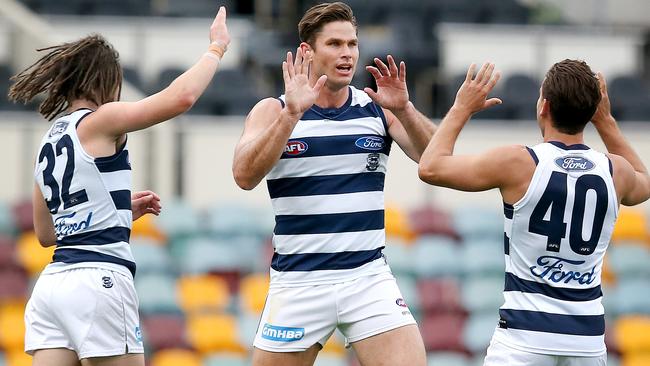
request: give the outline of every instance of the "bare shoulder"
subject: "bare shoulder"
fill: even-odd
[[[615,183],[618,182],[622,183],[627,180],[634,178],[634,169],[632,165],[623,157],[619,155],[610,153],[606,153],[606,155],[610,160],[612,164],[613,176]]]
[[[259,101],[251,110],[248,116],[249,120],[252,117],[258,118],[263,117],[271,118],[271,120],[275,119],[278,113],[282,110],[283,106],[281,101],[277,98],[268,97]]]
[[[498,147],[489,150],[487,154],[491,156],[491,158],[502,163],[511,165],[514,164],[530,165],[534,161],[527,147],[523,145],[506,145]]]

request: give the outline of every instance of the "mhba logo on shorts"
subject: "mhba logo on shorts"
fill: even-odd
[[[583,157],[577,156],[564,156],[566,157],[557,158],[554,163],[559,167],[566,171],[588,171],[594,168],[595,164],[589,160]]]
[[[303,153],[308,150],[308,145],[306,142],[302,141],[295,140],[293,141],[288,141],[285,147],[285,153],[292,156],[299,155]]]
[[[143,339],[141,330],[139,326],[136,326],[135,329],[135,337],[137,342],[142,343]]]
[[[356,146],[362,149],[376,151],[384,149],[384,141],[382,137],[374,136],[367,136],[359,138],[354,142]]]
[[[262,338],[274,341],[285,342],[290,342],[299,340],[303,338],[304,334],[304,328],[288,327],[275,326],[265,323],[262,332]]]

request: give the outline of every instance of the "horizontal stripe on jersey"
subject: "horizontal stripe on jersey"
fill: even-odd
[[[289,139],[288,143],[302,143],[304,149],[298,153],[292,154],[285,151],[282,155],[280,159],[291,159],[322,156],[328,156],[354,154],[359,154],[378,153],[389,154],[391,145],[389,144],[390,140],[382,136],[374,134],[366,134],[362,135],[352,135],[330,136],[315,137],[293,138]]]
[[[57,246],[84,245],[100,245],[111,244],[119,242],[129,242],[130,234],[130,229],[123,227],[112,227],[107,229],[92,231],[88,231],[78,234],[66,236],[63,238],[57,240]]]
[[[273,234],[280,235],[315,234],[350,232],[383,229],[384,227],[384,210],[377,210],[373,211],[369,211],[346,213],[311,215],[276,215],[276,225]]]
[[[517,310],[526,310],[535,309],[540,312],[568,315],[600,315],[605,313],[600,298],[579,302],[579,306],[575,306],[576,302],[550,298],[538,293],[527,293],[510,291],[504,293],[505,302],[502,308]]]
[[[343,194],[325,195],[303,196],[288,197],[276,198],[272,200],[272,205],[276,215],[298,215],[321,214],[329,214],[353,212],[380,210],[384,208],[384,196],[383,191],[368,191]]]
[[[591,336],[595,336],[604,335],[605,329],[604,315],[565,315],[523,310],[501,309],[499,312],[501,319],[505,321],[506,328],[511,328],[523,330],[572,335]]]
[[[568,301],[588,301],[597,299],[603,296],[600,285],[592,288],[583,288],[585,289],[556,287],[543,283],[521,279],[511,273],[506,273],[505,280],[505,291],[516,291],[530,293],[538,293],[556,299]]]
[[[303,177],[333,175],[339,175],[369,173],[367,166],[368,154],[352,154],[333,157],[328,156],[320,157],[312,157],[296,159],[281,159],[267,176],[267,180],[283,179],[293,177]],[[385,173],[388,156],[380,153],[379,156],[379,165],[373,173]]]
[[[372,250],[377,248],[377,243],[385,240],[385,234],[382,229],[374,230],[340,233],[313,234],[297,235],[275,235],[273,238],[273,243],[276,249],[276,253],[280,254],[315,253],[325,253],[329,250],[333,252],[348,252],[358,250]]]
[[[106,173],[119,171],[126,170],[131,170],[131,166],[129,162],[129,155],[128,150],[123,150],[114,156],[109,157],[105,157],[95,158],[94,161],[97,168],[101,173]]]
[[[131,273],[134,277],[136,272],[136,266],[135,262],[126,260],[125,259],[93,251],[71,248],[57,248],[54,253],[53,258],[53,262],[60,262],[74,264],[74,263],[97,262],[104,262],[117,264],[125,266]]]
[[[304,196],[327,195],[374,191],[383,191],[384,185],[385,173],[366,173],[339,175],[318,176],[287,178],[267,180],[268,191],[271,198]]]
[[[325,253],[311,253],[289,254],[285,255],[274,253],[271,263],[271,268],[276,271],[305,271],[328,270],[350,269],[358,267],[382,257],[382,247],[371,250],[347,252]]]

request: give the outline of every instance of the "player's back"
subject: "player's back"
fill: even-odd
[[[494,338],[504,343],[529,352],[576,356],[595,356],[605,353],[604,334],[604,312],[601,302],[602,294],[600,284],[603,258],[611,236],[617,214],[618,204],[612,176],[612,166],[607,156],[580,144],[567,146],[559,142],[541,143],[529,150],[537,166],[527,191],[522,199],[513,205],[504,204],[505,224],[504,246],[506,262],[506,270],[504,296],[505,302],[500,311],[500,321]]]
[[[129,243],[132,216],[131,209],[131,171],[126,144],[115,154],[109,157],[95,158],[85,152],[77,134],[77,127],[92,110],[82,109],[56,119],[42,140],[36,160],[35,179],[45,199],[51,214],[57,239],[53,262],[46,270],[51,271],[61,270],[75,266],[87,266],[89,262],[95,266],[106,267],[123,272],[134,274],[135,266]]]

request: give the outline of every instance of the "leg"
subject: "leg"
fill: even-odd
[[[412,324],[398,328],[352,343],[352,346],[362,366],[380,366],[384,365],[397,366],[426,366],[426,354],[421,336],[417,325]]]
[[[140,353],[136,353],[132,354],[126,354],[117,356],[103,357],[96,357],[86,358],[81,360],[81,366],[144,366],[145,364],[144,354]]]
[[[258,348],[254,348],[252,362],[252,366],[312,366],[314,363],[317,355],[321,348],[320,344],[315,344],[305,351],[299,352],[288,352],[284,353],[278,352],[270,352]]]
[[[51,349],[42,349],[34,351],[33,357],[32,366],[76,366],[80,365],[76,352],[65,348],[53,348]]]

